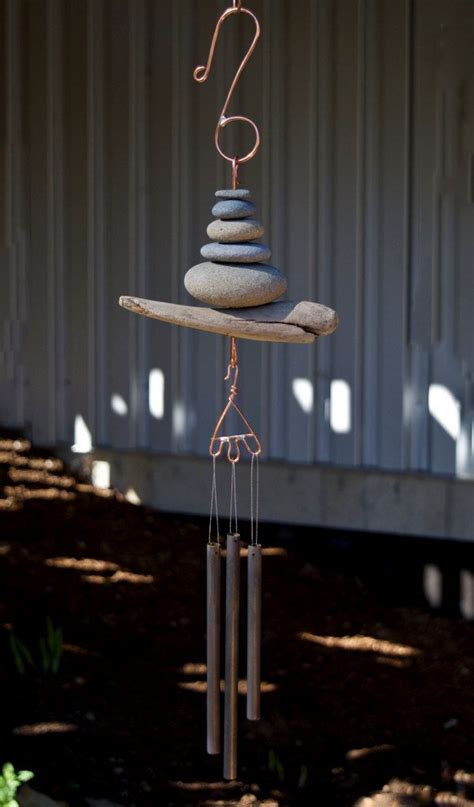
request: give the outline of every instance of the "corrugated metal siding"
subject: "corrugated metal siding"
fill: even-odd
[[[263,26],[264,38],[245,76],[234,109],[257,118],[265,141],[258,159],[242,169],[242,180],[253,189],[275,262],[288,273],[291,298],[316,299],[337,308],[342,322],[337,334],[309,347],[240,343],[242,405],[262,435],[268,457],[292,461],[465,473],[473,472],[473,432],[474,188],[474,18],[471,0],[251,0]],[[2,73],[0,192],[1,276],[0,314],[2,327],[0,424],[26,427],[37,442],[73,444],[79,414],[90,431],[94,444],[115,448],[205,454],[214,418],[223,401],[224,339],[139,319],[119,309],[116,298],[123,293],[188,303],[182,281],[186,269],[198,261],[215,189],[229,183],[225,168],[216,157],[211,140],[216,117],[250,30],[228,22],[209,83],[200,88],[192,80],[192,68],[205,60],[214,24],[225,3],[208,0],[5,0],[1,7]],[[454,440],[429,413],[428,397],[431,384],[443,385],[461,407],[461,431]],[[329,421],[331,380],[344,379],[351,391],[351,428],[346,434],[333,432]],[[162,371],[165,383],[164,416],[150,414],[147,380],[153,368]],[[294,379],[304,379],[315,387],[313,411],[305,412],[294,393]],[[246,135],[234,130],[228,137],[235,148],[242,147]],[[126,402],[126,415],[112,411],[113,395]]]

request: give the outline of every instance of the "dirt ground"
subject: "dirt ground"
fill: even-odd
[[[0,763],[10,759],[17,767],[33,769],[35,788],[71,805],[85,805],[90,797],[128,806],[247,804],[304,805],[473,804],[474,764],[474,625],[454,618],[436,616],[421,608],[390,606],[354,575],[344,574],[265,540],[262,721],[247,723],[241,698],[239,782],[227,784],[221,780],[221,760],[205,754],[205,525],[202,521],[160,514],[126,502],[120,494],[96,489],[68,473],[59,460],[22,442],[4,438],[0,443],[0,637],[2,706]],[[43,672],[38,647],[48,619],[63,632],[63,654],[58,674]],[[10,649],[12,634],[29,648],[33,661],[20,676]]]

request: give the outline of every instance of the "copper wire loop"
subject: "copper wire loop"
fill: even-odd
[[[219,38],[222,25],[227,18],[237,13],[244,13],[251,17],[255,24],[255,35],[246,53],[235,74],[223,107],[219,117],[215,132],[215,145],[218,152],[224,159],[232,163],[236,161],[237,165],[251,160],[258,152],[261,140],[259,130],[255,122],[245,116],[239,115],[225,116],[240,77],[255,49],[260,36],[260,25],[256,16],[249,10],[242,6],[242,0],[233,0],[233,6],[224,11],[217,23],[211,42],[207,63],[196,67],[193,73],[193,77],[197,82],[202,83],[206,81],[209,75],[212,65],[217,42]],[[234,122],[241,122],[249,124],[253,129],[255,137],[254,147],[245,155],[241,157],[229,156],[222,150],[219,140],[221,132],[225,127]]]
[[[250,456],[258,456],[261,452],[261,444],[249,421],[235,402],[238,391],[238,378],[239,372],[238,365],[237,342],[235,337],[231,337],[230,357],[225,380],[229,380],[233,371],[233,376],[228,401],[217,422],[211,437],[209,451],[212,457],[218,458],[222,453],[225,444],[227,448],[227,459],[233,464],[237,463],[241,456],[241,445],[243,445]],[[226,435],[219,436],[219,431],[227,414],[232,408],[237,412],[248,431],[240,434]]]

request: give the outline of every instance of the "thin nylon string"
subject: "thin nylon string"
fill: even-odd
[[[229,519],[229,534],[238,534],[237,500],[236,475],[236,463],[231,463],[231,477],[230,496]],[[232,528],[232,517],[234,520],[234,531]]]
[[[258,530],[259,508],[259,454],[252,454],[251,458],[250,489],[250,500],[251,498],[250,511],[251,518],[250,529],[251,545],[258,545]]]
[[[208,542],[212,544],[212,525],[214,510],[215,512],[216,536],[216,542],[219,543],[220,541],[219,519],[218,512],[217,487],[216,472],[216,458],[214,455],[212,458],[213,463],[212,474],[211,501],[210,509],[209,530],[209,535]]]

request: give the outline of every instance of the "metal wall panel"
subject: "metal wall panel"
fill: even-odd
[[[472,61],[474,21],[470,0],[251,0],[262,22],[263,38],[237,94],[235,109],[256,117],[263,130],[263,149],[255,161],[242,169],[242,178],[253,190],[275,261],[288,273],[291,296],[319,300],[338,309],[342,322],[337,334],[308,347],[240,343],[242,403],[263,438],[267,457],[288,461],[463,474],[473,474],[473,418],[474,74]],[[192,68],[206,59],[213,25],[226,4],[216,0],[5,0],[0,9],[1,65],[0,255],[1,259],[0,424],[25,428],[39,443],[87,446],[87,441],[105,448],[205,454],[214,417],[224,399],[222,378],[227,348],[224,339],[140,319],[119,309],[116,298],[123,293],[188,303],[182,281],[185,272],[199,257],[215,189],[230,181],[214,151],[212,135],[218,112],[250,30],[228,23],[209,82],[201,87],[192,82]],[[234,130],[227,135],[234,148],[244,146],[247,133]],[[344,424],[347,394],[351,415]]]

